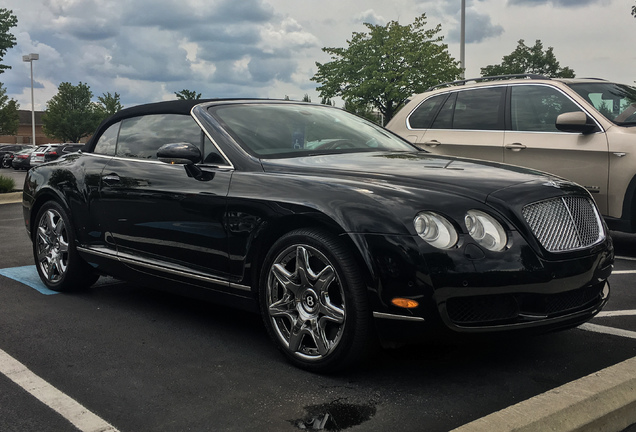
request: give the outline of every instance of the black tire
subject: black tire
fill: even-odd
[[[346,245],[337,237],[325,231],[307,228],[293,231],[280,238],[269,251],[262,268],[260,282],[260,303],[263,319],[269,335],[277,346],[294,365],[313,372],[325,373],[340,370],[351,365],[368,353],[373,344],[372,321],[365,284],[357,264]]]
[[[42,206],[38,212],[33,227],[33,254],[37,270],[42,281],[49,289],[62,292],[86,289],[95,283],[99,276],[92,269],[79,255],[76,249],[73,228],[67,213],[60,204],[54,201],[49,201]]]
[[[11,162],[8,158],[7,160],[3,159],[2,162],[2,168],[10,168],[11,166]]]

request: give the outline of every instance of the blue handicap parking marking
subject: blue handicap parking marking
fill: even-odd
[[[31,264],[30,266],[26,266],[10,268],[0,269],[0,275],[13,279],[36,290],[45,295],[59,294],[58,292],[48,289],[42,282],[35,266]]]

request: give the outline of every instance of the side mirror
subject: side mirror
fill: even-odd
[[[166,144],[160,147],[157,152],[157,156],[160,161],[171,164],[189,165],[199,163],[202,158],[199,148],[190,143],[184,142],[172,143]]]
[[[597,125],[582,111],[578,111],[574,112],[570,112],[561,114],[557,117],[555,124],[556,128],[560,131],[587,134],[592,133],[598,130]]]

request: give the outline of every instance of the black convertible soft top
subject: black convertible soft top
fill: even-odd
[[[92,149],[94,144],[94,140],[98,138],[109,126],[123,119],[141,115],[158,114],[178,114],[189,115],[193,107],[199,104],[207,102],[217,101],[220,99],[199,99],[195,100],[179,100],[165,101],[138,105],[121,110],[104,120],[99,126],[96,131],[86,144],[86,148]]]
[[[94,148],[94,143],[108,127],[115,123],[124,119],[142,115],[163,114],[172,114],[189,115],[193,107],[197,105],[212,102],[247,101],[275,101],[271,99],[230,98],[229,98],[217,98],[213,99],[177,100],[164,101],[137,105],[128,108],[124,108],[102,122],[98,127],[96,131],[86,143],[85,148],[90,149]]]

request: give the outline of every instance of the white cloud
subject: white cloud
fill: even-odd
[[[345,47],[353,32],[367,31],[362,22],[382,25],[394,19],[405,26],[422,13],[427,13],[429,29],[440,23],[451,55],[459,58],[459,1],[417,0],[394,0],[390,2],[375,0],[293,0],[129,0],[125,2],[106,2],[99,0],[5,0],[2,6],[14,11],[20,23],[13,30],[19,44],[7,53],[2,63],[14,67],[0,76],[10,96],[16,98],[23,107],[30,107],[30,79],[28,65],[20,60],[23,53],[38,52],[41,59],[34,63],[36,95],[36,107],[43,108],[61,82],[87,83],[96,97],[106,92],[119,93],[125,105],[174,98],[174,92],[185,88],[200,92],[207,97],[290,97],[300,99],[307,92],[314,101],[320,100],[311,78],[315,72],[315,62],[330,61],[322,47]],[[467,0],[467,76],[477,76],[481,67],[498,62],[515,48],[519,38],[531,43],[540,38],[546,47],[552,46],[561,65],[572,67],[579,76],[598,76],[629,83],[635,80],[636,54],[624,47],[633,38],[636,22],[623,2],[607,0]]]
[[[378,14],[372,9],[367,10],[358,14],[354,18],[354,22],[361,23],[368,23],[374,25],[384,25],[390,20],[386,20],[385,18]]]

